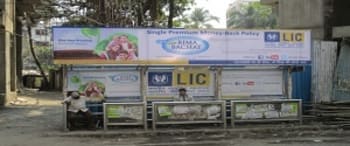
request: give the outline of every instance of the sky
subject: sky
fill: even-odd
[[[214,28],[226,28],[226,11],[228,8],[229,4],[237,0],[195,0],[196,4],[197,5],[193,8],[200,8],[202,7],[208,10],[209,10],[210,14],[214,16],[216,16],[220,18],[220,22],[218,24],[216,21],[212,21],[211,24],[212,24]]]
[[[200,8],[202,7],[208,10],[212,14],[210,15],[216,16],[220,18],[220,22],[218,23],[215,21],[210,22],[213,26],[215,28],[226,28],[226,12],[230,4],[238,0],[195,0],[195,1],[197,5],[192,8],[192,10],[195,8]],[[245,0],[248,1],[257,1],[255,0]]]

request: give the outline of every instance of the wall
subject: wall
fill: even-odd
[[[10,59],[13,59],[15,51],[13,51],[15,47],[14,46],[13,36],[14,30],[14,19],[15,15],[14,10],[15,3],[14,0],[0,0],[0,8],[2,11],[2,20],[0,26],[0,71],[1,69],[0,76],[0,106],[2,106],[3,105],[15,95],[15,92],[11,92],[11,85],[12,87],[12,91],[15,91],[16,83],[16,75],[15,71],[16,61]]]
[[[312,101],[310,100],[311,94],[311,66],[304,66],[304,70],[300,72],[293,72],[292,75],[292,98],[295,99],[302,99],[303,104],[308,104]]]
[[[324,41],[314,41],[313,44],[313,49],[312,53],[313,57],[312,64],[312,102],[315,103],[328,103],[332,101],[332,94],[334,75],[336,63],[337,55],[337,44],[336,42]]]
[[[280,28],[304,29],[311,29],[312,31],[313,38],[318,39],[322,39],[324,36],[324,31],[323,27],[324,21],[324,17],[323,8],[324,0],[280,0],[279,3],[279,14],[278,21]]]
[[[349,102],[350,100],[350,59],[350,42],[347,40],[343,40],[341,43],[340,54],[338,58],[337,64],[335,72],[334,88],[333,93],[334,101],[336,101]]]
[[[32,28],[32,38],[34,42],[34,46],[36,41],[42,42],[46,42],[49,43],[51,39],[51,34],[49,26],[45,26],[44,24],[40,24],[40,22],[37,26],[33,27]],[[41,35],[36,33],[37,30],[42,30],[47,31],[47,35],[45,35],[41,34]],[[27,31],[26,27],[25,30],[26,31]]]
[[[279,19],[278,17],[279,24],[281,28],[319,28],[323,26],[323,0],[280,0],[279,3]]]
[[[269,5],[277,9],[273,12],[276,12],[278,16],[278,24],[279,28],[284,29],[308,29],[312,30],[312,38],[322,40],[324,37],[324,7],[326,0],[260,0],[262,4]]]

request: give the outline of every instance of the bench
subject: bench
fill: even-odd
[[[103,103],[101,102],[87,102],[86,105],[90,112],[91,112],[94,124],[95,124],[96,128],[102,128],[103,126]],[[67,114],[68,116],[68,106],[69,105],[65,104],[63,106],[64,126],[64,130],[67,131],[69,130],[67,129],[71,129],[70,125],[69,124]],[[84,117],[80,115],[76,115],[69,118],[74,118],[77,123],[77,127],[78,129],[82,127],[82,126],[86,126],[87,122],[85,121]]]

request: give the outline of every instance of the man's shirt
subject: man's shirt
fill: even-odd
[[[193,97],[188,95],[180,96],[182,95],[178,95],[174,97],[174,101],[194,101]]]
[[[66,98],[64,101],[65,102],[69,102],[70,104],[68,108],[68,111],[76,113],[80,111],[86,112],[87,110],[88,112],[88,108],[86,106],[86,102],[88,99],[86,97],[82,96],[78,99],[74,99],[71,97]]]

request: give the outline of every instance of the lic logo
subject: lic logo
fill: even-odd
[[[280,42],[280,32],[265,32],[264,34],[264,38],[265,42]]]
[[[168,82],[168,77],[164,74],[157,74],[153,76],[152,82],[156,84],[163,84],[167,82]]]
[[[147,77],[149,77],[148,81],[150,82],[150,85],[155,86],[171,86],[172,82],[172,75],[171,77],[172,73],[170,72],[171,73],[166,72],[168,73],[155,73],[149,74],[149,76]]]

